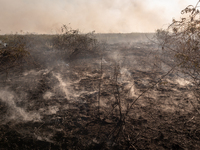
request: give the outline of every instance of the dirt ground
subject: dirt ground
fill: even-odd
[[[102,51],[101,55],[97,57],[88,56],[84,57],[81,56],[74,60],[69,62],[61,60],[56,63],[49,63],[41,68],[25,70],[21,72],[11,74],[6,80],[1,80],[0,93],[0,150],[13,149],[82,149],[104,149],[163,150],[196,150],[200,149],[200,116],[197,111],[199,106],[198,102],[195,100],[191,91],[192,84],[179,77],[176,72],[172,72],[157,84],[162,75],[167,73],[168,68],[155,67],[156,61],[157,47],[151,43],[136,43],[128,44],[108,44]],[[48,52],[48,56],[53,55],[53,52]],[[6,75],[2,74],[1,79]]]

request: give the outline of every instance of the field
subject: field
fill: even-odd
[[[95,34],[90,38],[80,35],[73,36],[74,41],[70,43],[59,43],[61,40],[55,35],[25,35],[17,36],[17,42],[21,44],[16,51],[20,50],[20,58],[14,54],[5,56],[13,56],[12,59],[0,61],[0,150],[9,149],[89,149],[125,149],[142,150],[146,149],[159,150],[165,149],[174,150],[191,150],[200,149],[200,118],[198,110],[199,104],[193,96],[192,88],[192,84],[186,76],[184,76],[175,69],[170,71],[175,62],[171,59],[170,54],[161,51],[161,49],[152,39],[153,34],[132,33],[130,34]],[[13,35],[0,36],[0,40],[4,41],[8,43],[7,49],[12,46],[11,42]],[[5,58],[3,53],[5,48],[3,46],[0,59]],[[97,39],[92,42],[92,38]],[[79,40],[78,44],[75,40]]]

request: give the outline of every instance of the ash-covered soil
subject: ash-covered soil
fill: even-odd
[[[200,117],[197,110],[199,106],[198,101],[195,100],[191,91],[192,84],[179,76],[176,72],[172,72],[157,84],[157,82],[170,68],[158,62],[155,56],[158,55],[157,47],[151,43],[137,43],[128,44],[107,44],[105,48],[101,50],[101,55],[93,57],[89,56],[85,57],[81,56],[71,61],[60,60],[46,63],[43,67],[37,68],[25,69],[20,72],[11,72],[9,76],[5,79],[5,74],[1,74],[0,93],[0,149],[87,149],[125,149],[142,150],[147,149],[191,150],[200,149]],[[47,51],[43,56],[47,55],[51,58],[55,59],[54,52]]]

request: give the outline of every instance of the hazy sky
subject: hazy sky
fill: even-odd
[[[60,28],[63,24],[69,25],[74,29],[78,29],[82,32],[90,32],[94,30],[97,32],[105,33],[112,32],[122,33],[127,32],[153,32],[159,28],[165,28],[172,20],[172,18],[180,18],[180,11],[188,5],[190,4],[195,5],[198,0],[0,0],[0,34],[20,32],[18,31],[23,30],[24,32],[47,33],[54,33],[58,32]]]

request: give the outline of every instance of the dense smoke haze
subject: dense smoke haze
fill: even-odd
[[[29,149],[56,150],[60,149],[99,150],[116,150],[125,149],[142,150],[146,149],[153,150],[157,149],[182,150],[200,150],[200,53],[200,31],[199,27],[200,17],[199,9],[200,1],[193,0],[60,0],[0,0],[0,137],[0,149],[20,149],[25,150]],[[170,25],[173,19],[179,20],[183,9],[190,12],[183,15],[187,18],[177,21]],[[188,9],[188,5],[196,5]]]
[[[144,1],[136,0],[113,0],[109,1],[103,0],[45,0],[1,0],[0,3],[0,34],[13,33],[21,31],[41,34],[42,33],[47,34],[58,33],[60,28],[64,24],[69,25],[74,29],[78,29],[82,32],[89,32],[95,30],[96,32],[107,33],[119,32],[123,33],[132,32],[154,32],[156,29],[165,27],[171,22],[172,18],[180,18],[180,11],[188,5],[195,5],[197,1],[195,0],[167,0],[161,0],[163,1],[155,0],[142,0]]]

